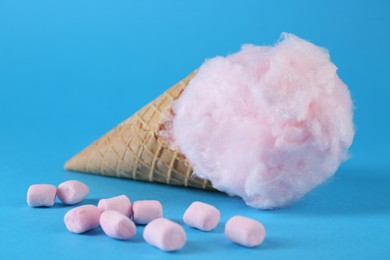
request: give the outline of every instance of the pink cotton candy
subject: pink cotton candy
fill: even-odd
[[[280,42],[273,47],[265,46],[244,45],[240,51],[227,57],[217,57],[206,61],[178,99],[172,106],[172,114],[164,118],[166,128],[159,134],[171,143],[172,148],[179,149],[191,163],[197,176],[210,180],[215,188],[243,198],[247,204],[253,207],[267,209],[285,206],[296,200],[334,174],[338,167],[348,156],[348,149],[352,142],[354,133],[351,97],[347,87],[336,74],[337,67],[332,63],[326,50],[290,34],[283,34]]]

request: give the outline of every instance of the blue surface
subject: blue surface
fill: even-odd
[[[60,259],[65,258],[124,259],[148,257],[187,257],[191,258],[224,256],[233,258],[292,259],[388,259],[390,252],[390,188],[389,137],[390,128],[388,102],[390,97],[388,63],[390,59],[390,9],[387,1],[212,1],[84,1],[34,1],[0,0],[0,191],[0,259]],[[236,52],[242,43],[273,44],[284,30],[328,48],[343,80],[349,85],[356,107],[357,134],[351,150],[353,157],[341,167],[334,178],[288,208],[272,211],[256,210],[248,207],[239,199],[216,193],[67,172],[63,170],[63,162],[199,66],[205,58]],[[26,192],[30,183],[58,183],[69,179],[78,179],[89,185],[92,191],[84,203],[96,203],[98,199],[125,193],[132,199],[160,199],[164,206],[166,217],[179,221],[186,207],[195,199],[215,204],[222,212],[222,221],[215,231],[207,234],[185,227],[189,241],[182,251],[172,254],[161,252],[142,241],[142,227],[132,241],[122,242],[109,239],[99,229],[81,236],[68,233],[63,223],[63,216],[69,208],[57,203],[54,208],[32,209],[26,206]],[[247,250],[224,239],[223,224],[236,213],[263,221],[267,231],[267,238],[261,246]]]

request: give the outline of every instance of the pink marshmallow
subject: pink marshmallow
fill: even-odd
[[[118,196],[106,199],[101,199],[98,204],[98,207],[102,212],[108,210],[112,210],[117,211],[126,216],[129,217],[131,216],[131,203],[129,199],[126,195],[122,195]]]
[[[138,224],[147,224],[153,220],[159,218],[163,217],[163,210],[162,206],[160,202],[156,200],[140,200],[134,202],[132,207],[133,217],[134,222]]]
[[[220,211],[215,207],[209,204],[204,203],[196,201],[191,204],[184,213],[183,220],[186,225],[199,229],[203,231],[209,231],[213,229],[218,225],[220,218]]]
[[[127,240],[133,237],[136,233],[136,227],[134,223],[126,216],[116,211],[111,210],[107,210],[102,213],[100,217],[100,225],[106,235],[112,238],[124,240]]]
[[[67,212],[64,217],[64,221],[67,228],[70,232],[77,233],[83,233],[99,226],[99,220],[101,212],[96,206],[92,205],[84,205],[72,209]]]
[[[145,228],[143,234],[145,241],[154,246],[162,250],[167,251],[175,251],[181,249],[185,245],[186,241],[186,234],[183,228],[178,224],[170,220],[163,218],[159,218],[150,222]]]
[[[230,218],[228,222],[226,223],[225,228],[225,233],[226,237],[236,243],[246,247],[254,247],[260,245],[263,241],[265,237],[265,230],[263,225],[259,222],[255,220],[246,217],[240,216],[235,216]]]
[[[50,207],[54,205],[55,198],[57,190],[57,189],[54,185],[46,184],[34,184],[29,187],[27,194],[27,204],[31,207]]]
[[[57,197],[65,204],[72,205],[80,202],[87,196],[89,192],[89,188],[83,183],[79,181],[75,180],[70,180],[62,183],[58,186],[57,193]]]

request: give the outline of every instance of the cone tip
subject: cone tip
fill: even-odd
[[[73,158],[69,159],[69,160],[65,162],[64,167],[65,170],[73,170],[74,167]]]

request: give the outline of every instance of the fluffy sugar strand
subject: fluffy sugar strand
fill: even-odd
[[[348,88],[337,75],[337,67],[331,62],[328,51],[291,34],[283,34],[280,41],[274,46],[244,45],[240,51],[226,57],[217,57],[206,61],[178,99],[172,106],[173,113],[166,121],[166,128],[160,134],[188,158],[195,170],[195,175],[210,180],[214,187],[229,194],[242,197],[248,205],[257,208],[267,209],[285,206],[298,199],[334,174],[338,167],[348,156],[348,150],[354,137],[353,116],[353,106]]]

